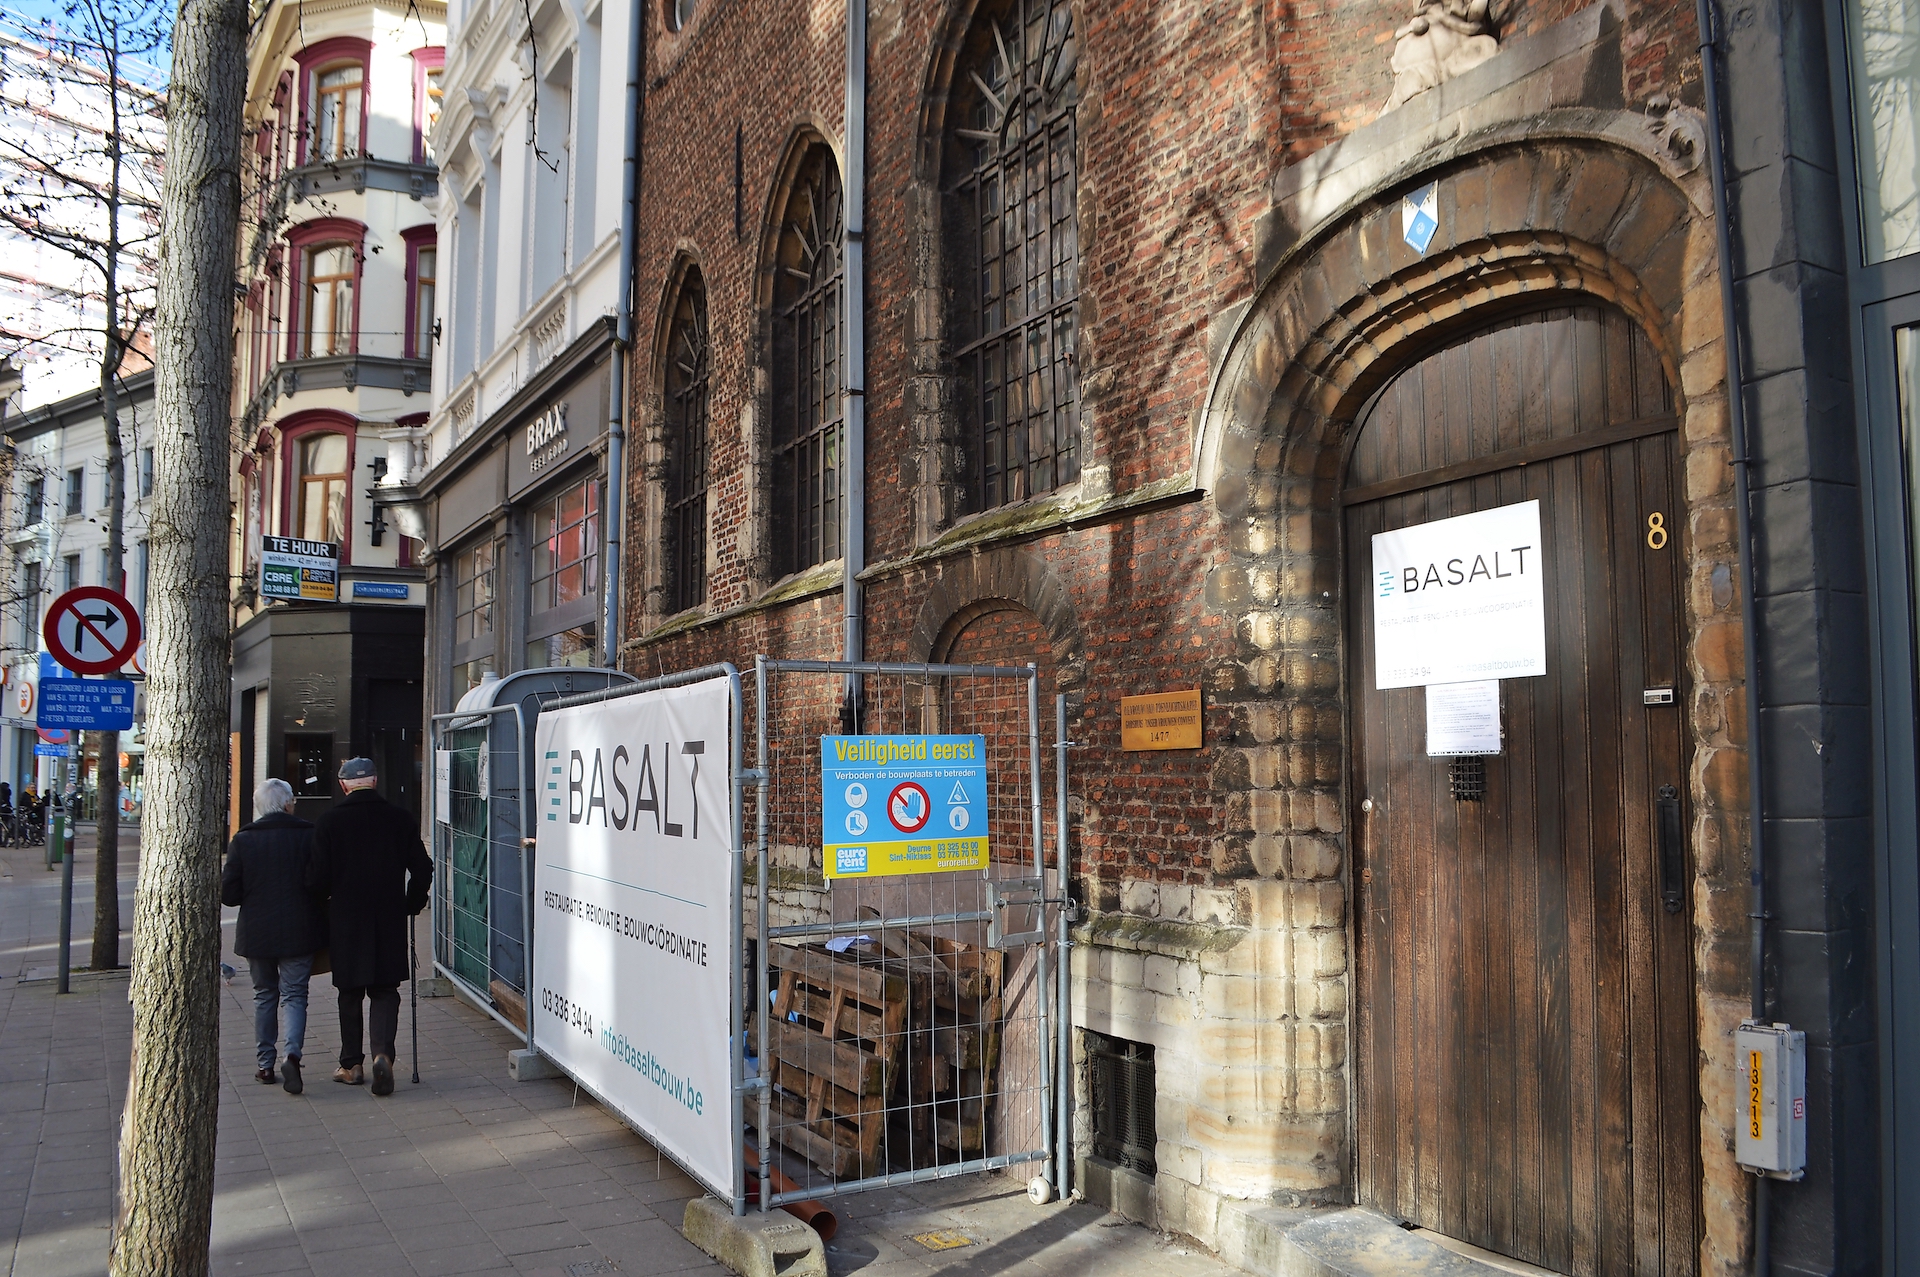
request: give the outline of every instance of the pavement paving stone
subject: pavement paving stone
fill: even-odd
[[[239,1277],[447,1277],[495,1273],[532,1277],[580,1277],[585,1273],[725,1277],[725,1271],[678,1234],[684,1203],[704,1190],[572,1083],[558,1079],[516,1085],[505,1076],[505,1052],[518,1042],[490,1018],[454,998],[421,999],[418,1010],[420,1084],[410,1082],[411,1060],[399,1061],[397,1092],[385,1100],[328,1081],[340,1044],[329,979],[313,985],[302,1097],[254,1081],[251,986],[244,976],[222,986],[221,1081],[209,1271]],[[120,1106],[124,1100],[132,1028],[125,974],[78,978],[64,999],[51,981],[20,977],[53,961],[57,938],[57,875],[25,871],[10,876],[0,864],[0,950],[15,966],[0,965],[0,1277],[96,1277],[105,1267]],[[1108,1277],[1227,1277],[1214,1259],[1083,1205],[1032,1207],[1015,1180],[990,1177],[889,1190],[834,1200],[842,1231],[826,1251],[833,1277]],[[930,1227],[958,1228],[979,1241],[954,1252],[927,1253],[907,1236]],[[91,921],[91,892],[75,892],[75,958],[85,959]],[[139,842],[123,837],[123,918],[130,922]],[[75,882],[91,881],[91,833],[83,830]],[[403,1009],[402,1051],[412,1038]]]

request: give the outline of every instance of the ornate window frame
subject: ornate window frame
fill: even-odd
[[[317,120],[314,114],[317,76],[324,71],[347,63],[358,63],[363,71],[360,92],[359,151],[363,154],[368,150],[368,129],[372,91],[372,41],[360,37],[338,36],[308,46],[294,55],[299,72],[300,111],[297,126],[296,163],[303,166],[308,163],[316,138]]]
[[[293,277],[289,291],[288,340],[287,359],[292,360],[310,357],[302,352],[307,339],[308,318],[305,295],[310,253],[337,243],[350,245],[354,260],[352,321],[348,349],[349,353],[358,353],[366,225],[352,218],[319,218],[291,227],[283,238],[291,250],[288,267]]]
[[[661,538],[664,543],[664,610],[670,614],[701,606],[708,598],[707,560],[709,545],[708,493],[711,476],[712,368],[706,286],[699,266],[688,263],[682,271],[666,316],[664,344],[659,357],[662,435],[664,447]]]
[[[280,498],[276,517],[271,521],[278,525],[282,536],[294,536],[299,510],[299,446],[308,436],[329,433],[343,434],[347,441],[347,483],[343,522],[345,534],[340,545],[340,562],[343,567],[351,565],[354,539],[354,491],[357,460],[357,419],[350,414],[334,409],[309,409],[289,416],[278,424]]]

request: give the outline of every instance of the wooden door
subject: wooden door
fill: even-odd
[[[1460,341],[1409,366],[1367,408],[1354,438],[1345,493],[1357,947],[1356,1186],[1363,1205],[1497,1252],[1568,1274],[1680,1274],[1694,1271],[1698,1237],[1697,1095],[1686,848],[1688,766],[1677,433],[1669,390],[1651,346],[1623,314],[1595,306],[1523,315]],[[1481,797],[1455,797],[1454,763],[1425,755],[1425,689],[1374,690],[1369,581],[1372,533],[1535,499],[1541,501],[1548,674],[1502,682],[1503,753],[1484,760]],[[1666,818],[1669,854],[1663,883],[1660,820]]]

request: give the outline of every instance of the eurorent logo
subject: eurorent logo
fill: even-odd
[[[865,846],[843,846],[834,848],[836,869],[838,873],[851,875],[864,874],[868,869],[868,852]]]

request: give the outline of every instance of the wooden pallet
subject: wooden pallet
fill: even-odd
[[[886,1103],[894,1088],[908,1023],[911,981],[877,963],[843,958],[823,950],[776,944],[768,947],[769,964],[780,973],[769,1033],[773,1068],[775,1121],[770,1136],[835,1177],[864,1176],[882,1170]]]
[[[980,1156],[986,1149],[986,1129],[999,1070],[1004,953],[937,934],[915,933],[915,937],[937,961],[942,973],[913,1004],[912,1068],[902,1077],[912,1088],[897,1094],[896,1145],[911,1168],[950,1163],[957,1157]]]

